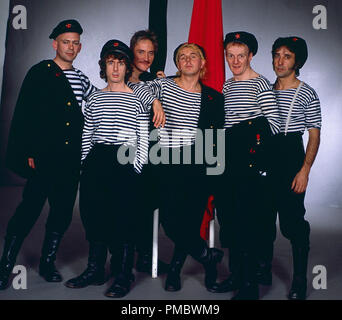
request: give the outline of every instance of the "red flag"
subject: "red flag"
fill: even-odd
[[[222,93],[222,89],[225,78],[225,69],[224,58],[223,37],[222,10],[221,0],[194,0],[191,23],[190,28],[188,42],[198,44],[203,47],[206,53],[207,66],[207,73],[206,77],[203,81],[204,84]]]
[[[206,76],[203,82],[204,84],[222,93],[223,84],[225,80],[225,68],[224,59],[223,36],[222,11],[222,5],[221,0],[194,0],[191,23],[190,28],[188,42],[198,44],[204,48],[206,54],[207,66],[206,64],[207,72]],[[214,197],[210,195],[204,215],[200,231],[201,236],[204,240],[208,240],[209,234],[209,221],[215,218],[213,212],[214,208],[213,203]]]
[[[203,238],[201,239],[208,240],[209,238],[209,222],[214,219],[214,207],[213,200],[214,202],[214,197],[211,195],[208,199],[207,207],[204,214],[201,227],[200,230],[200,236]]]

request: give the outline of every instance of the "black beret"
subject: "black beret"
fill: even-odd
[[[119,40],[113,39],[106,42],[101,51],[100,56],[101,59],[105,57],[105,56],[109,54],[120,53],[122,54],[128,59],[129,63],[132,63],[134,56],[133,58],[133,53],[131,49],[124,43]]]
[[[278,38],[274,43],[272,47],[272,56],[274,55],[276,50],[281,47],[285,46],[292,52],[296,55],[296,60],[298,64],[298,68],[300,69],[305,63],[307,59],[308,55],[308,50],[307,45],[305,40],[299,37],[295,36],[291,36],[291,37]]]
[[[49,37],[51,39],[56,39],[60,34],[68,32],[75,32],[80,34],[80,36],[83,32],[83,30],[81,26],[78,21],[71,19],[67,20],[65,20],[59,23],[53,30]]]
[[[257,40],[253,34],[247,32],[241,31],[237,31],[239,32],[235,32],[227,33],[225,37],[224,44],[224,48],[226,48],[227,44],[231,42],[236,42],[241,43],[246,45],[253,54],[253,56],[255,56],[258,50],[258,44]]]
[[[177,68],[177,63],[176,59],[178,51],[183,45],[188,44],[192,44],[198,47],[202,53],[205,59],[206,59],[206,56],[204,48],[199,45],[195,43],[187,43],[187,42],[180,44],[174,51],[173,56],[173,60]]]

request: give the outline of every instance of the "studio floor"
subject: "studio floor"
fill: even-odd
[[[309,258],[308,277],[308,300],[342,300],[342,208],[334,207],[324,207],[307,203],[307,219],[311,225],[311,249]],[[109,300],[103,295],[112,280],[101,286],[92,286],[81,289],[69,289],[62,283],[47,283],[38,274],[38,266],[41,247],[44,235],[44,227],[48,211],[48,205],[46,205],[38,221],[24,243],[17,260],[17,265],[24,265],[27,271],[27,289],[14,289],[13,285],[4,291],[0,291],[0,300]],[[136,279],[130,293],[122,300],[226,300],[232,297],[233,293],[214,294],[207,291],[204,286],[204,275],[202,266],[190,257],[188,257],[182,272],[182,290],[174,293],[167,292],[163,289],[166,275],[161,275],[154,280],[147,274],[135,272]],[[73,222],[64,237],[59,250],[56,264],[65,281],[81,273],[86,266],[88,249],[79,215],[77,200],[74,210]],[[260,287],[261,300],[286,300],[286,295],[290,287],[292,274],[291,251],[289,242],[282,236],[278,230],[273,263],[273,285],[269,287]],[[22,187],[0,187],[0,251],[2,251],[7,222],[13,213],[21,198]],[[161,259],[166,262],[170,261],[173,245],[160,229],[159,235],[159,254]],[[222,263],[218,266],[219,280],[223,280],[228,275],[227,266],[227,250]],[[315,289],[317,283],[324,287],[324,275],[321,270],[326,270],[326,289]],[[219,247],[219,243],[216,238],[216,246]],[[316,271],[314,266],[320,266]],[[216,223],[216,232],[219,227]]]

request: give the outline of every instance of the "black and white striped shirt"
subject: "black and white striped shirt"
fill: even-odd
[[[191,145],[195,143],[196,136],[201,105],[201,93],[195,93],[187,91],[178,86],[174,80],[170,78],[164,78],[146,82],[151,89],[152,93],[161,101],[166,117],[166,122],[165,127],[159,129],[159,142],[162,147],[169,147],[173,148],[182,146]]]
[[[229,128],[243,121],[256,118],[264,115],[269,122],[272,133],[275,134],[279,132],[280,128],[280,123],[279,112],[276,101],[275,95],[269,82],[266,78],[261,75],[257,77],[247,80],[243,80],[239,81],[232,78],[228,80],[224,83],[223,90],[225,109],[225,128]]]
[[[91,83],[86,75],[81,71],[75,68],[71,69],[65,70],[63,70],[63,72],[70,84],[80,107],[82,107],[82,100],[86,101],[90,94],[97,90],[97,88],[91,84]]]
[[[304,133],[305,129],[321,128],[321,111],[319,99],[314,89],[304,82],[298,93],[291,114],[288,128],[288,132],[300,132]],[[282,90],[274,90],[276,96],[280,114],[281,124],[280,132],[284,133],[291,103],[296,91],[295,87],[290,89]]]
[[[148,86],[143,82],[134,83],[129,81],[128,80],[127,85],[130,89],[132,89],[136,96],[141,100],[142,104],[140,107],[142,108],[141,112],[146,112],[150,111],[152,103],[156,99],[151,93]]]
[[[119,92],[97,91],[90,96],[85,107],[85,121],[82,139],[82,161],[84,160],[91,149],[95,144],[118,145],[123,145],[136,147],[136,152],[133,164],[135,171],[140,173],[144,164],[147,160],[148,154],[148,126],[149,114],[146,112],[142,113],[142,103],[134,93],[124,92]]]

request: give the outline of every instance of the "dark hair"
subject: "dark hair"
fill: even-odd
[[[156,34],[152,31],[148,30],[140,30],[136,32],[135,32],[131,39],[130,44],[130,49],[133,51],[135,47],[140,40],[149,40],[152,42],[154,49],[154,53],[156,54],[158,50],[158,43]]]
[[[274,64],[274,57],[276,52],[280,47],[284,46],[295,55],[295,63],[294,68],[295,72],[295,76],[298,77],[300,74],[299,62],[295,51],[286,45],[284,44],[285,45],[281,45],[276,48],[272,48],[272,61]]]
[[[284,38],[278,38],[274,43],[272,47],[272,58],[274,63],[274,57],[276,52],[279,48],[283,46],[285,47],[290,51],[295,54],[295,76],[299,76],[300,72],[299,71],[305,63],[307,59],[308,55],[307,46],[305,40],[301,38],[297,37],[288,37]]]
[[[107,83],[106,68],[106,63],[109,58],[110,58],[121,60],[125,62],[126,68],[125,83],[127,82],[130,77],[132,73],[132,66],[130,62],[126,56],[124,54],[116,52],[109,52],[105,54],[104,57],[99,60],[100,72],[100,78],[105,80]]]

